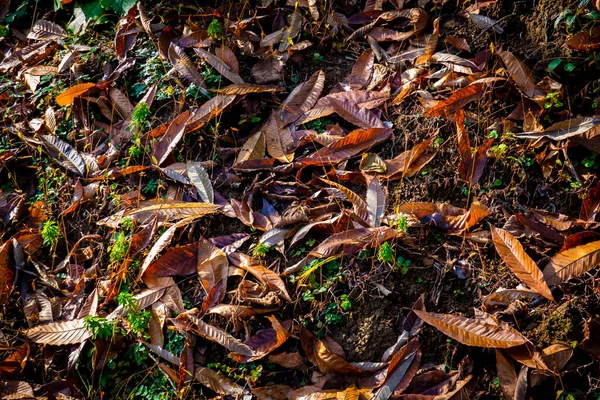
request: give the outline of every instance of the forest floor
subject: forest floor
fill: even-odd
[[[196,2],[39,2],[26,0],[0,6],[0,218],[0,396],[13,399],[45,398],[142,399],[207,398],[307,399],[600,399],[600,222],[600,156],[600,2],[593,0],[459,0]]]

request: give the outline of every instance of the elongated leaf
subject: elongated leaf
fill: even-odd
[[[325,80],[325,75],[323,71],[318,71],[310,77],[309,80],[297,86],[288,96],[282,104],[280,116],[284,125],[288,125],[298,119],[301,115],[305,113],[313,107],[317,101],[323,89]]]
[[[486,31],[492,30],[498,34],[502,34],[505,30],[497,24],[498,21],[484,15],[478,14],[468,14],[470,19],[474,22],[477,26]]]
[[[218,72],[224,77],[234,83],[239,84],[243,84],[244,82],[242,78],[236,73],[232,71],[228,65],[222,60],[218,57],[214,55],[203,49],[194,48],[194,50],[199,57],[206,62],[212,66]]]
[[[511,77],[525,96],[534,99],[545,98],[546,92],[537,87],[535,84],[531,70],[520,60],[518,58],[508,51],[501,51],[497,53],[504,63]]]
[[[93,83],[83,83],[71,87],[68,89],[62,92],[57,96],[55,100],[57,104],[64,107],[73,104],[75,98],[85,95],[92,88],[97,85]]]
[[[548,286],[544,280],[544,276],[541,271],[530,257],[526,253],[518,240],[507,231],[497,228],[491,227],[492,236],[496,250],[504,262],[515,275],[525,284],[536,291],[543,296],[552,301],[555,301]]]
[[[425,112],[424,116],[429,117],[442,116],[447,117],[455,113],[458,109],[462,108],[467,104],[475,100],[479,100],[483,98],[484,94],[485,85],[477,82],[458,90],[454,92],[448,99],[440,101],[433,107]]]
[[[202,165],[198,162],[187,162],[187,171],[188,177],[192,183],[196,188],[200,196],[204,202],[214,203],[214,193],[210,177],[207,172]]]
[[[482,320],[469,318],[447,314],[442,314],[426,312],[418,310],[413,310],[423,321],[439,330],[448,336],[466,345],[490,348],[508,348],[518,346],[529,341],[518,332],[508,326],[500,326],[491,324]]]
[[[371,78],[373,72],[374,62],[374,55],[372,49],[367,49],[360,55],[353,66],[351,73],[346,79],[346,81],[351,87],[358,88],[362,88],[366,86],[369,82]]]
[[[173,67],[187,79],[201,88],[205,88],[205,83],[200,73],[191,60],[187,56],[183,50],[174,43],[170,43],[168,50],[168,56],[170,61],[173,65]]]
[[[329,98],[329,103],[333,110],[341,117],[347,121],[361,128],[367,129],[372,128],[385,128],[385,126],[381,120],[372,112],[365,108],[360,108],[357,104],[350,101],[337,100],[333,98]]]
[[[239,69],[239,64],[237,59],[234,53],[230,48],[223,44],[222,44],[220,48],[215,48],[215,52],[216,56],[220,58],[221,60],[225,62],[232,72],[239,75],[240,70]]]
[[[37,326],[33,328],[25,330],[25,335],[31,340],[36,343],[58,346],[70,344],[80,343],[88,339],[92,335],[84,326],[84,319],[76,319],[76,320],[57,322]]]
[[[370,148],[388,139],[391,135],[391,130],[383,128],[373,128],[365,130],[357,130],[353,131],[343,138],[335,142],[328,146],[321,149],[309,156],[296,160],[306,165],[320,165],[335,164],[353,157]]]
[[[169,219],[170,220],[178,220],[190,217],[199,217],[214,213],[221,207],[215,204],[205,203],[181,202],[165,202],[148,205],[128,212],[124,216],[133,218],[138,221],[143,222],[156,215],[161,220]]]
[[[416,337],[411,341],[397,354],[393,358],[388,368],[386,380],[383,384],[377,391],[373,400],[386,400],[396,391],[402,391],[406,389],[419,368],[421,357],[420,343]]]
[[[27,36],[28,39],[45,40],[61,40],[67,38],[67,32],[60,26],[52,22],[44,20],[37,20],[33,26]]]
[[[247,83],[242,83],[240,84],[233,84],[225,87],[221,89],[215,89],[215,92],[226,95],[240,95],[238,96],[254,93],[275,93],[284,90],[280,87],[272,86],[259,85]]]
[[[136,310],[142,310],[150,306],[160,299],[166,291],[166,287],[159,287],[155,288],[146,289],[139,293],[133,296],[136,302],[137,306]],[[109,319],[113,319],[126,314],[131,310],[124,308],[121,304],[105,318]]]
[[[237,96],[232,94],[218,94],[218,95],[205,102],[200,108],[194,110],[189,120],[187,121],[185,133],[187,134],[200,128],[215,118],[222,114],[224,110],[236,100]]]
[[[134,108],[126,95],[121,91],[113,87],[108,90],[108,94],[110,99],[113,104],[114,110],[116,110],[123,120],[128,120],[133,112]]]
[[[171,320],[175,323],[183,322],[193,330],[193,331],[206,339],[213,341],[223,346],[232,352],[251,357],[255,355],[254,351],[249,347],[222,329],[220,328],[206,323],[196,316],[189,314],[181,314],[175,320]]]
[[[496,363],[497,375],[502,392],[504,393],[505,399],[514,399],[515,390],[515,386],[517,381],[517,374],[513,362],[509,358],[505,356],[502,350],[496,349]]]
[[[76,149],[69,144],[54,136],[46,135],[38,135],[43,141],[51,152],[54,157],[56,157],[59,162],[72,172],[80,176],[86,176],[86,165],[82,157]]]
[[[571,278],[580,276],[592,269],[596,267],[600,264],[600,241],[595,241],[587,244],[571,248],[565,251],[559,253],[553,257],[544,269],[543,274],[548,285],[557,285],[567,281]]]
[[[165,133],[155,147],[153,152],[153,156],[157,165],[161,165],[179,142],[183,136],[187,121],[191,118],[191,113],[188,111],[179,116],[171,122]]]
[[[218,394],[232,396],[245,394],[246,392],[243,388],[226,377],[210,369],[202,367],[197,367],[195,370],[194,379]]]
[[[9,240],[0,246],[0,304],[5,305],[8,299],[8,295],[12,287],[14,278],[14,271],[13,244],[13,240]]]
[[[366,222],[369,221],[369,210],[366,202],[361,197],[351,190],[342,185],[338,184],[338,183],[321,178],[320,180],[326,184],[336,188],[340,190],[344,195],[353,205],[353,209],[357,216]]]
[[[293,140],[289,128],[284,128],[283,123],[278,115],[274,111],[262,128],[266,142],[266,149],[269,155],[281,162],[288,163],[292,162],[294,158],[293,150],[294,150]]]
[[[386,93],[373,91],[361,90],[352,90],[350,91],[333,93],[319,99],[313,108],[308,111],[296,121],[296,125],[300,125],[316,119],[324,117],[333,114],[334,111],[329,102],[330,99],[335,99],[341,101],[348,101],[356,104],[360,108],[372,109],[385,103],[385,101],[390,97]]]
[[[516,134],[514,135],[520,138],[537,139],[541,137],[545,137],[556,141],[584,135],[594,132],[595,133],[600,130],[600,118],[596,117],[586,117],[584,118],[576,118],[554,124],[542,132],[525,132]]]
[[[248,138],[240,150],[238,156],[236,160],[236,164],[251,160],[256,160],[264,158],[266,149],[266,143],[264,131],[260,130]]]

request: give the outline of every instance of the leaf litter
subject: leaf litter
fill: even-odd
[[[549,14],[547,2],[515,11],[496,1],[370,1],[327,4],[312,0],[295,3],[267,2],[248,8],[234,2],[215,7],[123,2],[62,2],[27,14],[29,3],[4,5],[0,69],[5,74],[0,91],[3,136],[0,142],[0,303],[3,312],[0,327],[0,392],[4,398],[152,398],[153,391],[170,398],[256,398],[261,399],[582,398],[598,396],[600,226],[598,220],[599,120],[596,50],[599,46],[597,1],[557,10],[549,36],[560,45],[553,58],[540,57],[510,31]]]

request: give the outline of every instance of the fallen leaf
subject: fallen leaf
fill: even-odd
[[[448,336],[466,345],[490,348],[508,348],[518,346],[527,342],[526,338],[522,336],[519,332],[506,325],[501,327],[497,325],[493,325],[478,319],[473,319],[454,315],[433,313],[417,310],[413,310],[423,321],[429,324]]]
[[[508,232],[502,229],[491,227],[492,236],[496,250],[504,262],[509,268],[523,283],[536,291],[549,300],[554,301],[553,297],[541,271],[525,251],[517,239]]]
[[[550,262],[546,266],[543,271],[544,277],[548,285],[557,285],[567,281],[574,277],[578,277],[590,270],[595,268],[600,262],[600,241],[595,241],[584,245],[574,247],[559,253],[551,258]]]

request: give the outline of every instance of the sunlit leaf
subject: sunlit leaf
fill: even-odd
[[[88,93],[91,89],[97,85],[93,83],[82,83],[71,87],[58,95],[55,100],[57,104],[64,107],[73,104],[74,100],[78,97],[82,96]]]
[[[466,345],[491,348],[508,348],[518,346],[527,342],[527,339],[514,329],[507,326],[500,326],[491,324],[478,319],[473,319],[454,315],[433,313],[417,310],[413,310],[423,321],[439,330],[448,336]]]
[[[502,229],[491,227],[492,237],[497,251],[504,262],[509,268],[522,282],[553,302],[554,299],[545,281],[541,271],[525,251],[517,239],[508,232]]]

